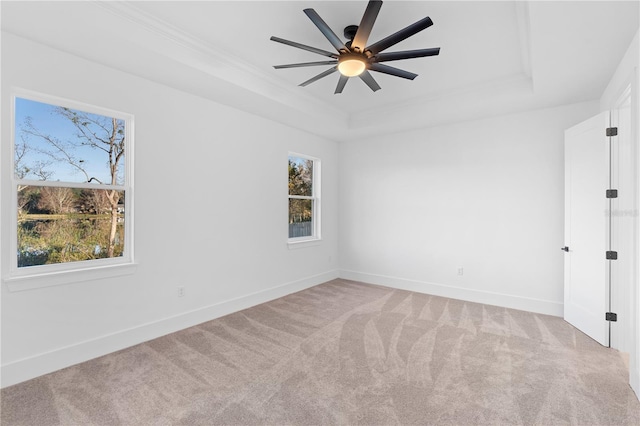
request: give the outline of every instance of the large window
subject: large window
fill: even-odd
[[[11,265],[15,276],[86,268],[91,265],[95,266],[128,263],[132,261],[131,214],[132,181],[131,176],[132,119],[129,115],[54,98],[30,95],[14,97],[13,189],[15,206],[12,253],[16,253]]]
[[[320,160],[296,154],[290,154],[288,160],[289,179],[288,183],[289,199],[289,241],[301,241],[320,238]]]

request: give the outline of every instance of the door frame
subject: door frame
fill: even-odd
[[[632,260],[628,273],[629,279],[619,283],[619,290],[613,299],[613,312],[620,308],[622,315],[618,317],[619,323],[612,327],[612,347],[629,354],[629,382],[636,395],[640,400],[640,220],[639,216],[640,202],[640,124],[638,119],[640,112],[640,74],[638,70],[638,64],[637,53],[633,52],[636,56],[632,66],[628,66],[626,74],[621,63],[600,101],[600,111],[616,111],[626,91],[630,89],[631,103],[631,120],[630,124],[632,159],[630,176],[623,176],[622,179],[629,179],[632,199],[626,204],[631,206],[632,252],[627,254]],[[618,235],[612,235],[614,245],[619,242]],[[637,46],[638,40],[637,33],[633,45]],[[625,64],[630,65],[628,60]],[[622,231],[618,228],[617,233]]]
[[[637,198],[635,194],[637,188],[634,181],[636,172],[635,149],[633,138],[632,120],[625,122],[620,122],[620,111],[625,109],[624,104],[628,102],[629,114],[632,118],[631,106],[632,88],[629,80],[629,85],[621,92],[610,111],[610,117],[611,127],[618,127],[618,136],[612,138],[611,158],[612,172],[612,188],[620,190],[620,198],[612,200],[612,217],[611,240],[612,250],[619,250],[621,254],[618,261],[610,262],[612,274],[611,303],[612,311],[618,314],[619,321],[611,324],[611,347],[629,354],[633,340],[632,302],[633,284],[636,278],[635,273],[637,252],[634,246],[634,220],[633,216]]]

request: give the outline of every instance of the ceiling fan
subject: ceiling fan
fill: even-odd
[[[342,93],[348,78],[358,76],[375,92],[381,88],[368,71],[374,71],[412,80],[418,75],[416,74],[383,64],[383,62],[438,55],[441,48],[431,48],[384,53],[380,52],[433,25],[432,19],[426,17],[389,36],[377,42],[367,46],[367,41],[383,2],[378,0],[370,0],[359,25],[349,25],[344,30],[344,36],[350,41],[343,43],[339,38],[317,13],[314,9],[308,8],[304,12],[334,47],[338,53],[331,52],[273,36],[270,40],[305,50],[331,58],[333,60],[280,65],[273,66],[278,69],[314,66],[333,65],[332,67],[299,85],[304,87],[339,70],[340,76],[334,94]]]

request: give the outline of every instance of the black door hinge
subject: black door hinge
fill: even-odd
[[[606,259],[609,260],[617,260],[618,256],[618,255],[617,251],[607,251],[606,254]]]
[[[609,137],[613,136],[617,136],[618,132],[618,128],[616,127],[611,127],[606,129],[606,136]]]
[[[617,322],[617,315],[616,313],[608,312],[605,315],[605,317],[606,321]]]
[[[610,189],[606,190],[606,198],[610,199],[613,198],[618,198],[618,190],[616,189]]]

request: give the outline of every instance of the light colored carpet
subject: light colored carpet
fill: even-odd
[[[559,318],[346,281],[336,280],[2,390],[2,425],[217,425],[287,424],[308,425],[361,424],[372,425],[419,424],[447,425],[508,424],[640,425],[640,404],[627,383],[627,370],[617,351],[602,347]]]

